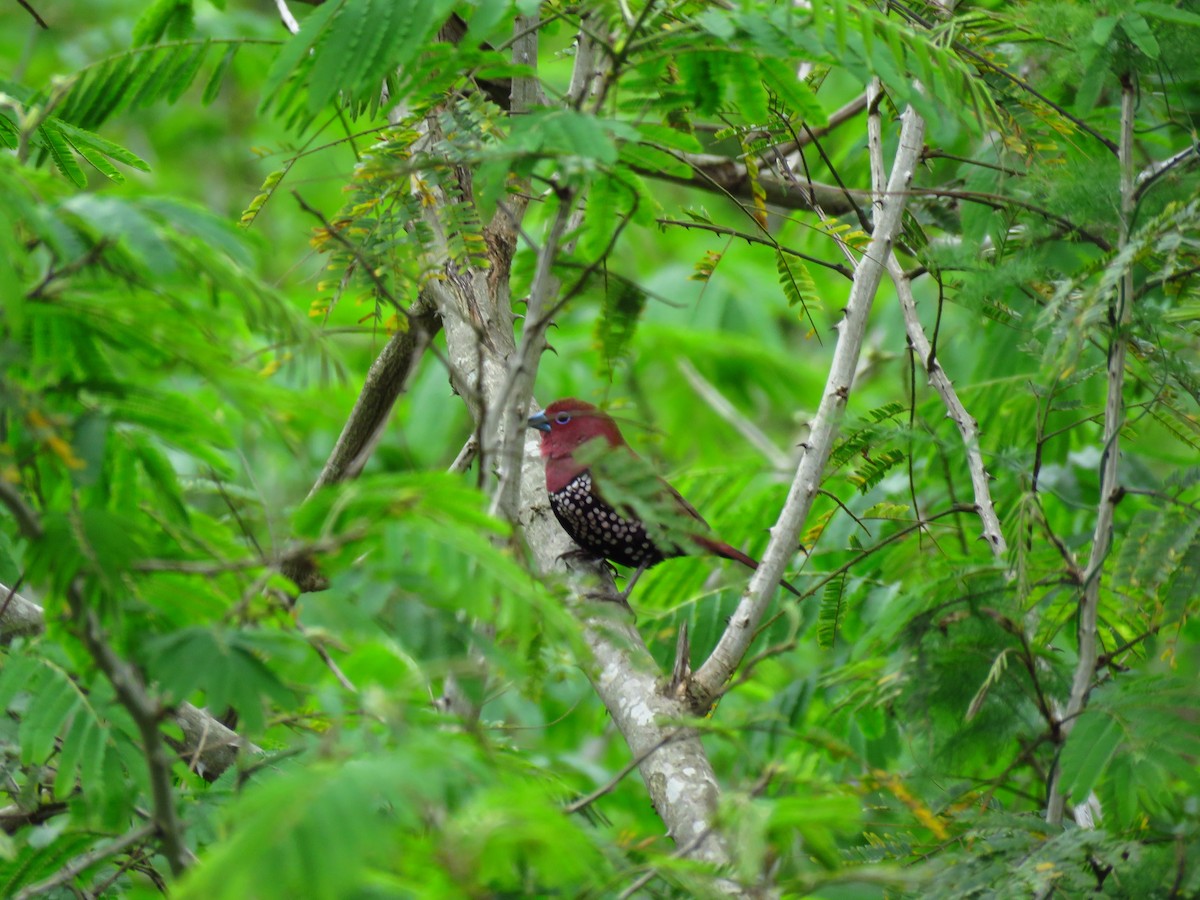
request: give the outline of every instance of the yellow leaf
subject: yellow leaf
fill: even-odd
[[[51,452],[59,458],[68,468],[77,470],[85,468],[86,464],[75,455],[70,445],[60,437],[53,435],[45,439],[45,444]]]

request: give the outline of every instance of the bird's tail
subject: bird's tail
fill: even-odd
[[[695,539],[699,544],[712,553],[718,556],[739,562],[753,570],[757,570],[760,566],[758,561],[730,545],[721,541],[714,540],[698,535]],[[784,588],[798,598],[803,599],[804,595],[796,588],[785,580],[781,579],[779,583]]]

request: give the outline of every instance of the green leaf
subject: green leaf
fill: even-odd
[[[227,48],[220,61],[211,74],[202,93],[202,104],[206,106],[212,103],[217,97],[225,77],[239,48],[238,44],[232,44]]]
[[[845,616],[848,605],[845,596],[845,585],[846,575],[843,573],[830,581],[823,589],[816,630],[818,646],[824,649],[832,649]]]
[[[264,726],[264,701],[270,699],[289,707],[296,699],[259,656],[258,646],[246,635],[236,631],[196,626],[146,641],[144,647],[148,668],[164,693],[177,703],[187,699],[195,691],[203,691],[205,705],[217,710],[235,708],[250,733],[258,733]]]
[[[179,38],[186,37],[192,31],[194,12],[191,0],[155,0],[145,9],[134,24],[131,39],[135,47],[156,42],[169,32],[172,37]]]
[[[628,353],[640,318],[644,311],[647,299],[645,293],[632,282],[624,279],[613,279],[607,286],[600,316],[596,324],[595,339],[600,352],[601,372],[611,380],[617,363]]]
[[[111,178],[120,181],[125,179],[104,158],[111,159],[142,171],[150,172],[150,165],[127,149],[93,133],[64,122],[57,122],[57,127],[63,135],[82,156]],[[103,169],[102,165],[116,174],[115,178]]]
[[[1130,40],[1144,56],[1152,60],[1157,60],[1161,53],[1159,44],[1145,18],[1135,13],[1125,13],[1120,20],[1121,28]]]
[[[48,122],[38,128],[38,133],[58,170],[78,187],[87,187],[87,178],[74,156],[68,142],[62,134],[56,123]]]
[[[821,127],[827,124],[827,116],[816,95],[807,83],[798,79],[794,70],[779,60],[763,59],[759,63],[764,81],[768,88],[776,94],[786,111],[799,117],[801,121],[813,128]]]
[[[315,59],[309,83],[308,111],[314,115],[341,91],[359,103],[377,97],[384,79],[394,70],[405,67],[425,48],[447,13],[450,5],[446,0],[345,0],[330,22],[323,39],[315,48]]]
[[[1104,16],[1097,19],[1092,28],[1091,39],[1095,45],[1102,47],[1106,46],[1111,38],[1113,32],[1119,22],[1119,18],[1114,16]]]
[[[277,112],[286,112],[286,105],[280,105],[280,93],[285,83],[311,64],[310,53],[323,38],[330,22],[343,6],[345,0],[331,0],[317,8],[304,19],[299,32],[291,37],[281,48],[268,72],[262,91],[261,111],[266,111],[274,107]]]
[[[506,19],[509,13],[510,7],[508,0],[473,0],[474,11],[469,17],[467,25],[467,35],[473,43],[482,43],[487,42],[495,36],[499,27]]]
[[[1115,718],[1103,712],[1088,710],[1081,717],[1072,731],[1062,752],[1060,777],[1062,790],[1076,802],[1082,802],[1092,790],[1120,743],[1123,735],[1123,730]]]
[[[1140,2],[1135,4],[1133,8],[1135,12],[1140,13],[1168,22],[1194,27],[1200,27],[1200,14],[1196,13],[1160,2]]]

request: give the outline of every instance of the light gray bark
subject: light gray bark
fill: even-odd
[[[795,554],[800,532],[820,485],[820,480],[839,427],[850,392],[871,307],[901,225],[901,216],[923,144],[925,122],[911,107],[905,110],[899,144],[872,239],[855,269],[855,275],[823,396],[782,512],[772,530],[770,542],[728,626],[711,655],[694,675],[690,690],[695,707],[704,707],[717,696],[746,654],[758,625],[770,605],[786,566]]]

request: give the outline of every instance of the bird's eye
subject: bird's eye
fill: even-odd
[[[561,413],[556,416],[554,420],[556,424],[563,425],[568,424],[571,420],[571,416],[565,413]]]

